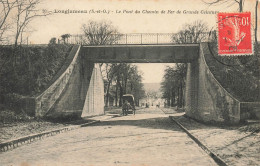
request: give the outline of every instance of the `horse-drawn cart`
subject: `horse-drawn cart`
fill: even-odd
[[[122,96],[123,103],[122,108],[123,114],[127,114],[126,115],[129,113],[135,114],[135,105],[134,96],[131,94],[126,94]]]

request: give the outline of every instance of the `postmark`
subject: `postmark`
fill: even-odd
[[[221,55],[226,55],[230,56],[234,55],[252,55],[253,53],[253,48],[251,34],[251,13],[249,12],[245,12],[243,13],[218,13],[217,17],[218,19],[218,54]]]

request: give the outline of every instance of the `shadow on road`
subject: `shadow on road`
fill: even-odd
[[[115,120],[103,121],[100,123],[94,124],[91,126],[134,126],[143,128],[158,129],[162,129],[176,131],[180,131],[182,130],[167,117],[159,117],[157,118],[152,118],[133,120],[128,120],[130,119],[123,120],[125,119]]]

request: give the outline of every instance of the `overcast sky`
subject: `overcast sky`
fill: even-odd
[[[210,7],[202,2],[202,0],[101,0],[97,1],[91,0],[45,0],[43,4],[39,7],[52,11],[65,10],[69,9],[72,10],[104,10],[111,12],[108,14],[98,14],[80,13],[76,14],[74,13],[68,14],[60,13],[56,13],[46,18],[41,18],[32,22],[31,26],[34,31],[29,35],[29,42],[37,44],[42,43],[47,43],[53,37],[59,37],[63,34],[67,33],[72,34],[77,34],[81,33],[81,25],[88,22],[90,20],[109,20],[118,28],[121,33],[169,33],[176,32],[181,29],[182,24],[191,22],[200,19],[205,21],[210,27],[216,27],[216,15],[214,14],[183,14],[183,10],[190,11],[197,11],[200,13],[201,10],[228,12],[237,12],[238,5],[234,5],[228,8],[223,5],[212,6]],[[139,67],[144,73],[144,82],[161,82],[165,64],[140,64]],[[244,10],[254,12],[255,0],[246,0],[246,2]],[[121,10],[140,10],[141,14],[129,14],[123,13],[119,14],[115,12]],[[165,10],[166,14],[147,14],[141,12],[144,10],[152,11],[156,10],[158,11]],[[182,14],[167,14],[169,10],[175,11],[180,10]]]
[[[143,72],[143,83],[160,83],[162,81],[164,69],[167,67],[165,66],[172,66],[175,64],[171,63],[140,63],[139,64],[135,64],[138,66],[139,70]]]
[[[73,13],[69,14],[57,13],[47,17],[48,18],[41,18],[34,21],[31,26],[34,30],[29,37],[29,41],[33,43],[48,43],[51,37],[59,37],[63,34],[67,33],[72,34],[76,34],[81,33],[81,25],[88,22],[90,20],[109,20],[123,33],[167,33],[176,32],[180,29],[182,24],[191,22],[200,19],[208,23],[209,27],[216,27],[216,14],[137,14],[117,14],[115,10],[139,10],[141,11],[146,10],[151,11],[155,10],[159,11],[164,10],[167,12],[169,10],[175,11],[179,10],[183,12],[185,10],[189,11],[202,10],[212,11],[233,12],[237,12],[238,4],[228,8],[223,5],[212,6],[210,7],[200,0],[116,0],[50,0],[45,0],[40,7],[52,11],[64,10],[68,9],[73,10],[88,10],[94,9],[115,11],[109,14],[93,14]],[[254,11],[255,0],[246,0],[245,11]],[[234,0],[230,0],[231,3]]]

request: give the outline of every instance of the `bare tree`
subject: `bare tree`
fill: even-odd
[[[172,36],[172,41],[175,43],[180,43],[178,44],[185,43],[197,43],[201,42],[205,39],[207,35],[204,34],[207,34],[208,27],[206,23],[200,20],[198,20],[188,24],[184,24],[181,30],[177,33]]]
[[[16,4],[14,0],[13,1],[11,0],[12,1],[6,0],[0,0],[0,41],[1,43],[4,39],[4,35],[6,31],[10,28],[10,21],[9,23],[8,19],[10,16],[11,11],[16,7],[15,3]]]
[[[202,0],[202,1],[210,6],[215,5],[222,5],[224,4],[228,7],[230,7],[236,4],[239,6],[239,12],[243,12],[243,9],[245,0]]]
[[[164,94],[164,99],[165,97],[168,101],[168,105],[170,102],[172,107],[176,101],[177,101],[177,103],[178,107],[182,107],[184,104],[184,97],[185,84],[187,65],[185,64],[176,64],[176,66],[171,68],[170,66],[165,72],[164,80],[161,85],[162,85],[162,89]],[[180,31],[172,36],[172,41],[175,43],[181,44],[190,43],[198,43],[202,42],[207,39],[208,39],[208,27],[206,23],[200,20],[198,20],[191,23],[184,24],[181,29]],[[177,100],[175,98],[177,97]]]
[[[82,30],[84,34],[85,38],[85,39],[81,38],[81,43],[91,45],[103,45],[116,43],[120,38],[121,36],[118,31],[117,28],[114,27],[111,22],[102,21],[98,22],[94,21],[90,21],[86,24],[82,24]],[[105,71],[105,76],[107,80],[106,94],[106,98],[105,105],[108,106],[110,92],[113,79],[117,73],[117,71],[121,66],[122,65],[114,64],[104,64]],[[120,84],[120,91],[122,94],[122,87],[120,83],[118,80],[116,88],[119,84]],[[117,97],[117,91],[116,93],[116,99]]]
[[[215,5],[226,5],[226,7],[229,7],[235,5],[233,4],[237,4],[239,7],[239,12],[243,12],[244,8],[244,6],[245,0],[211,0],[205,1],[207,0],[202,0],[202,1],[210,6]],[[257,39],[257,21],[258,23],[257,14],[258,1],[260,0],[256,0],[255,11],[255,40],[256,44],[258,40]]]
[[[257,32],[257,25],[258,21],[257,17],[258,11],[257,13],[258,9],[258,0],[256,0],[255,11],[255,41],[258,48]]]
[[[99,45],[112,44],[119,40],[119,39],[121,36],[118,31],[112,24],[111,22],[101,21],[102,22],[91,21],[87,23],[89,24],[84,24],[82,25],[82,29],[86,38],[86,41],[84,41],[84,44],[95,45]]]
[[[17,46],[19,37],[21,38],[20,40],[22,41],[22,35],[25,30],[31,21],[37,17],[46,16],[52,13],[45,10],[41,10],[37,8],[38,6],[41,2],[41,0],[16,0],[17,10],[15,20],[15,36],[14,45]]]

